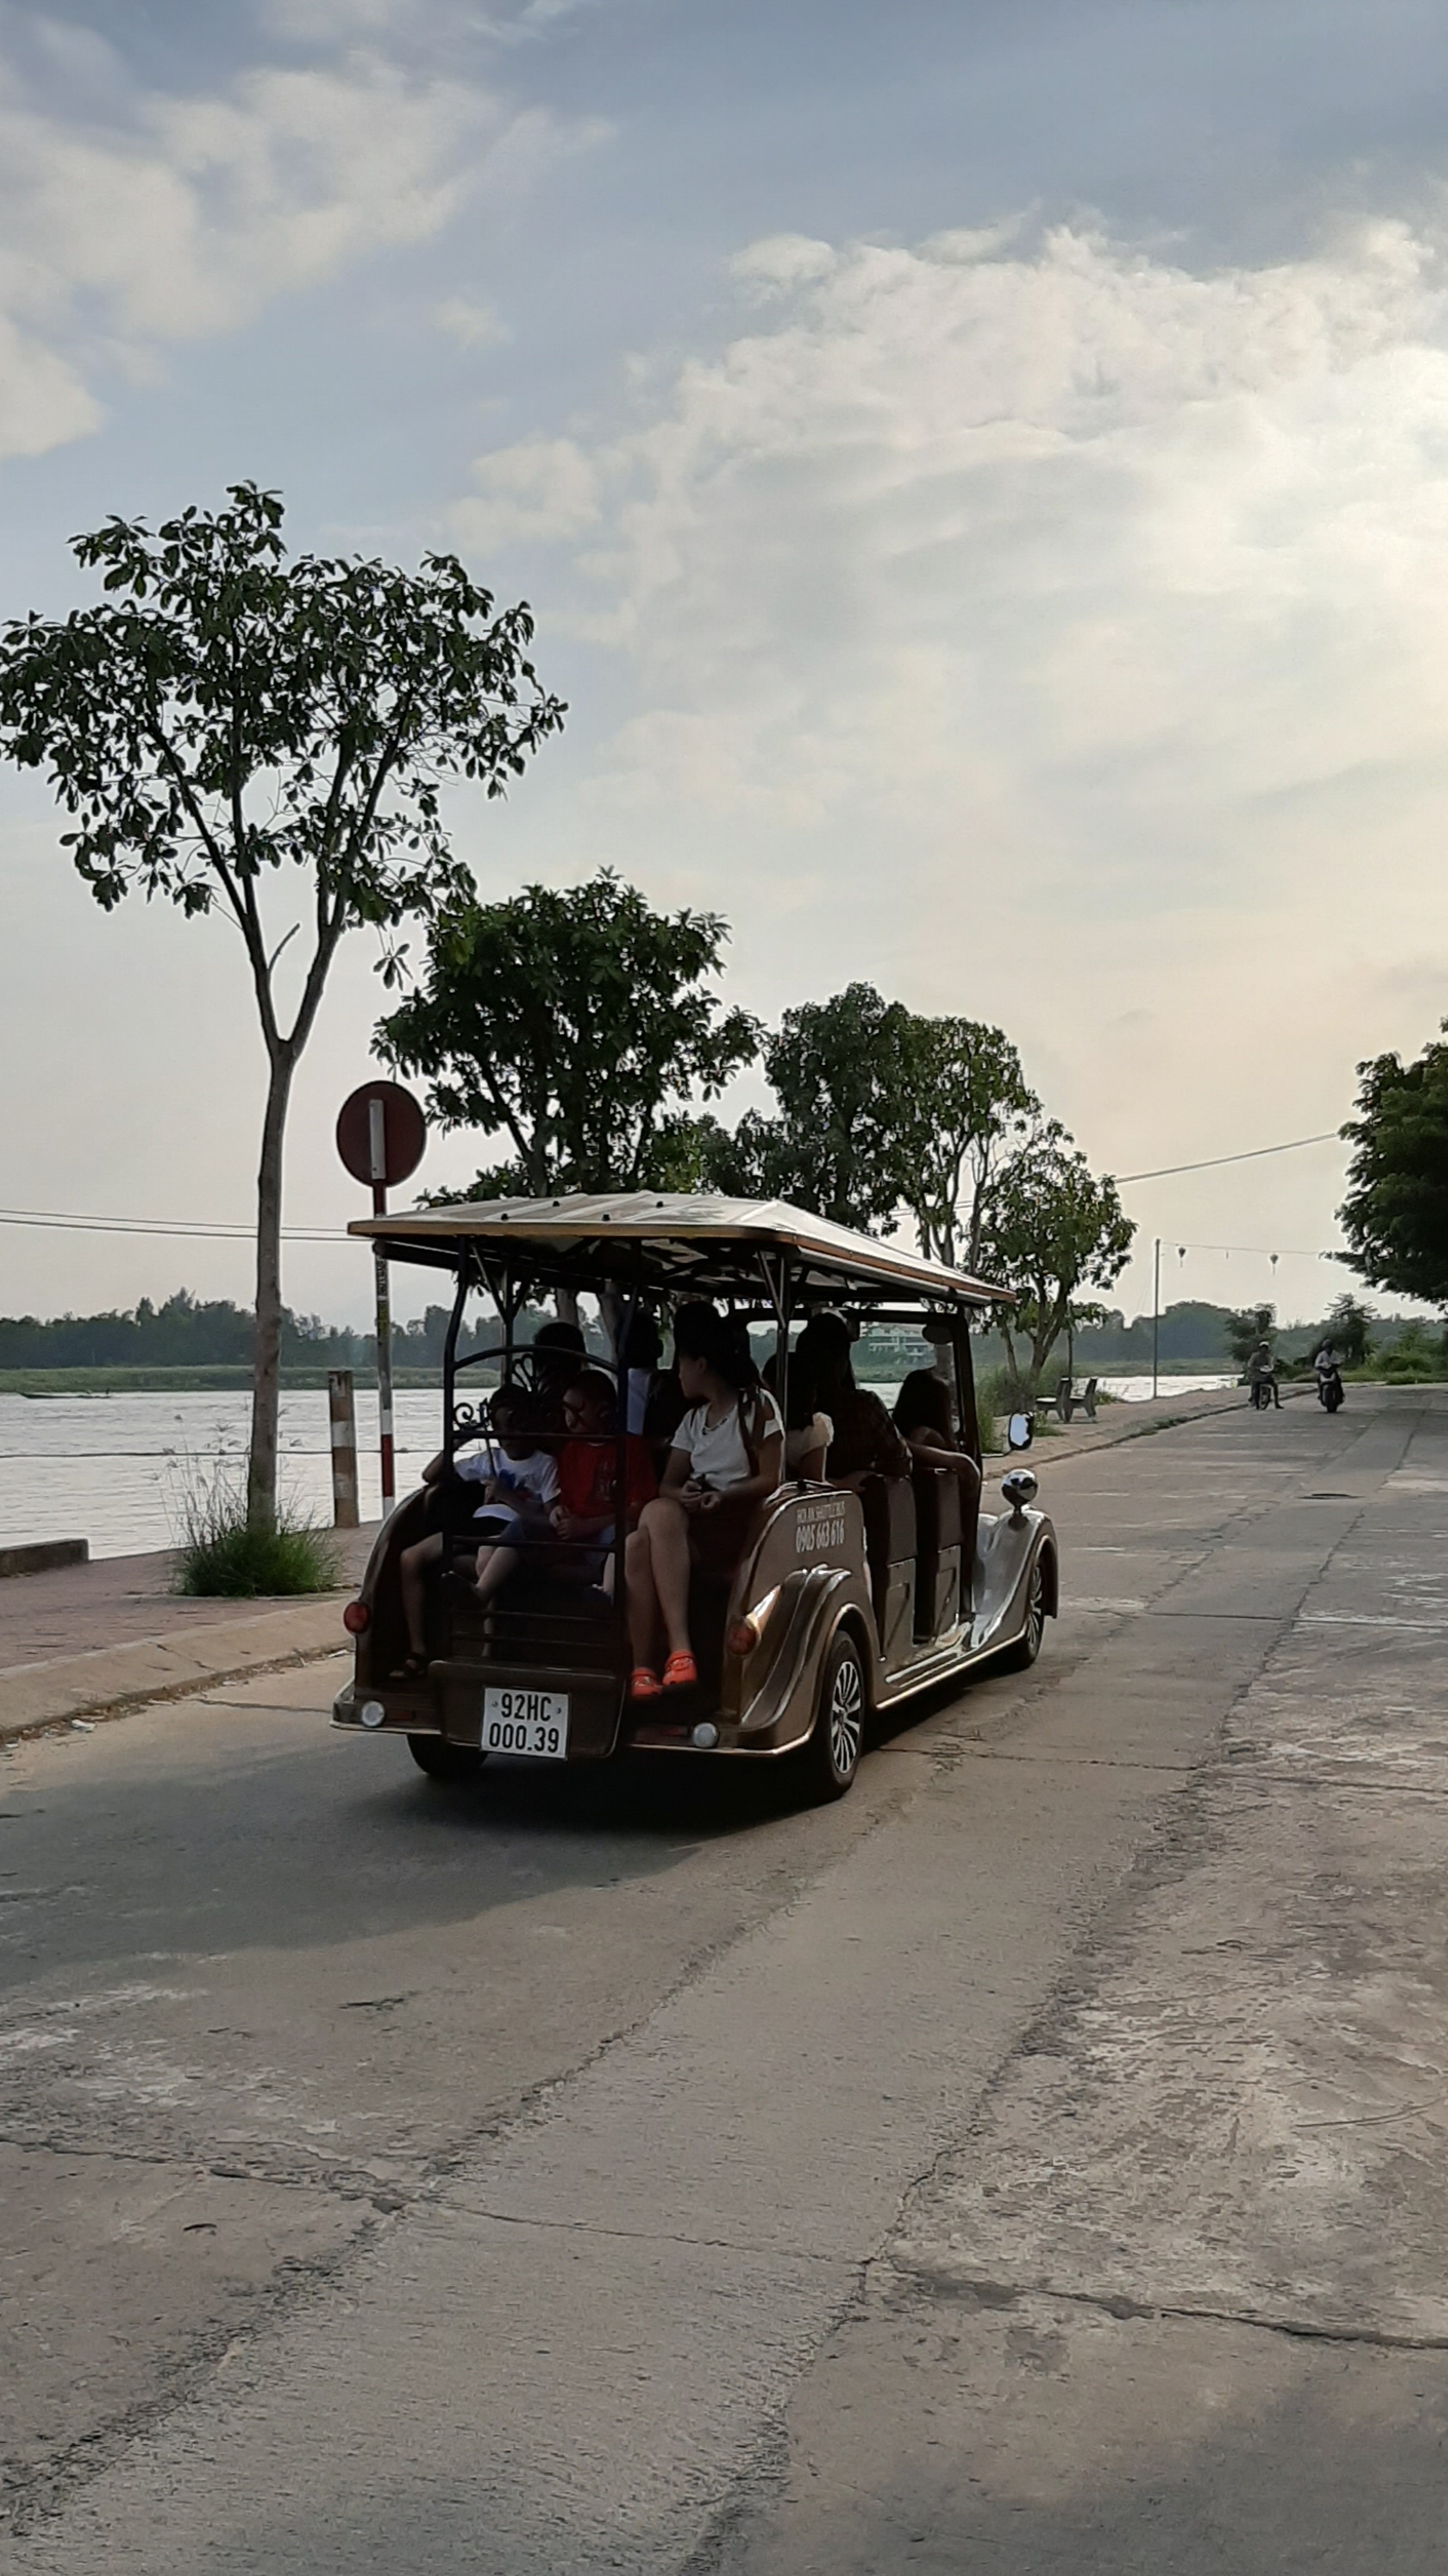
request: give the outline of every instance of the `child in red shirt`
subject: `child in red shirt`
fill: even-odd
[[[582,1561],[576,1570],[611,1592],[617,1517],[616,1488],[617,1456],[615,1391],[611,1380],[600,1368],[579,1371],[564,1394],[563,1409],[567,1437],[558,1457],[559,1498],[550,1515],[557,1538],[577,1548]],[[639,1434],[629,1434],[625,1444],[625,1527],[632,1530],[644,1505],[654,1497],[658,1486],[650,1446]]]

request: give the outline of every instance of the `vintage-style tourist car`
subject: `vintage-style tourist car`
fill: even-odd
[[[824,1308],[844,1313],[857,1328],[902,1327],[933,1345],[962,1459],[843,1486],[789,1478],[756,1506],[733,1564],[695,1572],[689,1614],[699,1662],[697,1686],[633,1702],[623,1580],[583,1586],[554,1577],[546,1545],[529,1547],[521,1572],[485,1611],[443,1564],[428,1578],[426,1654],[408,1656],[399,1560],[430,1522],[427,1489],[404,1499],[379,1533],[359,1596],[344,1615],[355,1640],[355,1674],[334,1703],[334,1724],[351,1732],[404,1736],[419,1766],[437,1780],[471,1779],[491,1751],[595,1764],[635,1748],[703,1760],[794,1761],[818,1797],[838,1796],[852,1783],[872,1715],[988,1663],[1032,1663],[1058,1599],[1058,1554],[1052,1523],[1033,1507],[1037,1479],[1023,1468],[1003,1478],[1004,1511],[984,1512],[969,1329],[1002,1295],[985,1283],[778,1202],[635,1193],[465,1204],[355,1222],[352,1234],[382,1239],[390,1260],[448,1270],[454,1289],[444,1363],[443,1454],[462,1457],[489,1429],[483,1377],[532,1386],[538,1361],[520,1324],[546,1300],[595,1300],[624,1351],[646,1317],[665,1338],[673,1309],[700,1298],[772,1336],[772,1378],[782,1401],[797,1331]],[[498,1335],[461,1357],[459,1339],[473,1300],[490,1301]],[[625,1401],[618,1403],[617,1490],[625,1492]]]

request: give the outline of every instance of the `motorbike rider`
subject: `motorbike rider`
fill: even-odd
[[[1247,1373],[1249,1386],[1254,1391],[1264,1385],[1270,1388],[1273,1405],[1280,1408],[1280,1396],[1277,1379],[1275,1358],[1269,1343],[1264,1338],[1254,1349],[1249,1360]]]
[[[1341,1394],[1340,1380],[1341,1362],[1334,1346],[1330,1340],[1322,1345],[1314,1355],[1314,1363],[1319,1399],[1325,1402],[1327,1390],[1331,1381],[1338,1380],[1338,1394]]]

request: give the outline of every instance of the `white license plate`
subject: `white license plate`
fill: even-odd
[[[545,1758],[566,1758],[570,1704],[568,1694],[507,1688],[485,1689],[480,1745],[485,1752],[505,1752]]]

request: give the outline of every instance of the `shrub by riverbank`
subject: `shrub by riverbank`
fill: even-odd
[[[184,1535],[177,1555],[172,1587],[178,1594],[233,1599],[303,1595],[336,1590],[342,1583],[341,1561],[333,1539],[311,1518],[282,1505],[271,1530],[254,1531],[247,1526],[244,1498],[226,1473],[218,1473],[209,1485],[198,1484],[186,1496],[183,1511]]]

